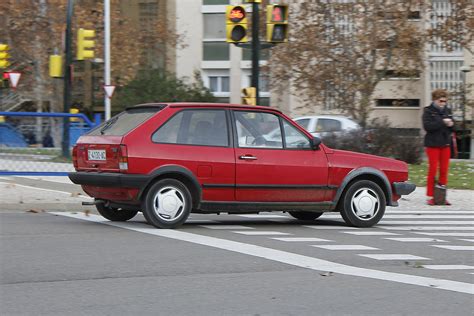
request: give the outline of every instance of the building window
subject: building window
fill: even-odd
[[[229,82],[229,77],[227,76],[209,76],[209,88],[211,92],[228,92],[230,91]]]
[[[386,70],[387,71],[381,70],[377,70],[377,73],[381,78],[386,79],[419,79],[420,77],[420,71],[418,70],[406,71]]]
[[[376,106],[379,107],[419,107],[420,105],[420,100],[418,99],[377,99],[376,102]]]
[[[225,5],[229,4],[229,0],[203,0],[203,5]]]
[[[260,50],[259,60],[268,60],[270,55],[270,49],[263,49],[265,50]],[[252,58],[251,49],[243,49],[242,52],[242,60],[251,60]]]
[[[226,37],[225,18],[225,14],[203,14],[204,34],[203,33],[204,39],[225,39]]]
[[[262,92],[269,92],[269,82],[268,77],[264,75],[260,75],[259,80],[259,91]],[[248,76],[249,84],[249,86],[251,86],[252,80],[252,75]]]
[[[203,42],[203,60],[208,61],[225,61],[229,60],[230,55],[229,44],[225,42]]]

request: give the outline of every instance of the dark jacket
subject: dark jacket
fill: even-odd
[[[444,118],[452,118],[451,110],[446,106],[441,109],[437,107],[433,103],[429,106],[425,107],[422,118],[423,122],[423,128],[425,129],[426,133],[424,140],[424,147],[441,147],[450,146],[452,139],[452,135],[453,127],[447,127],[443,121]]]

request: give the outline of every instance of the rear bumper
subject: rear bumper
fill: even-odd
[[[394,193],[399,196],[403,195],[407,195],[411,193],[415,190],[416,186],[417,185],[407,182],[394,182],[393,185]]]
[[[69,179],[74,183],[80,185],[94,186],[98,187],[121,188],[141,188],[146,185],[150,177],[146,175],[111,173],[85,172],[72,172],[68,174]]]

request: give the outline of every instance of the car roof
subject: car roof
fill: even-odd
[[[140,104],[133,106],[128,107],[125,109],[157,107],[162,108],[167,107],[178,108],[176,107],[183,108],[228,108],[239,109],[260,110],[271,111],[279,113],[283,113],[280,110],[273,108],[265,106],[245,105],[238,104],[218,103],[184,102],[174,102],[170,103],[150,103]]]
[[[320,118],[325,118],[336,119],[345,120],[345,119],[353,121],[350,117],[348,117],[341,115],[314,115],[310,116],[304,116],[293,118],[293,120],[305,119]]]

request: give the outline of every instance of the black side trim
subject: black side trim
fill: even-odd
[[[114,187],[137,188],[141,188],[149,179],[148,175],[125,174],[115,173],[109,173],[87,172],[72,172],[68,174],[69,179],[74,183],[81,185],[88,185],[102,187]]]
[[[387,205],[392,206],[398,206],[398,203],[394,203],[392,200],[392,192],[391,188],[390,183],[388,179],[384,173],[376,169],[368,167],[363,167],[358,169],[352,170],[344,179],[338,189],[335,197],[333,201],[336,205],[339,200],[345,188],[349,183],[352,180],[357,177],[365,174],[374,175],[381,179],[386,186],[381,188],[384,192],[387,192],[386,201],[387,199]]]
[[[236,213],[245,213],[251,211],[273,211],[304,210],[311,211],[309,210],[327,211],[335,209],[335,204],[331,202],[313,202],[309,203],[291,202],[222,202],[202,201],[200,208],[197,212],[211,213],[220,212],[226,212],[230,211]]]
[[[229,184],[203,184],[202,187],[205,188],[226,188],[249,189],[313,189],[330,190],[337,189],[337,186],[315,185],[271,185],[267,184],[257,185],[253,185],[239,184],[235,185]]]
[[[394,191],[396,195],[407,195],[411,193],[415,190],[416,186],[417,185],[407,182],[394,182],[393,185]]]

